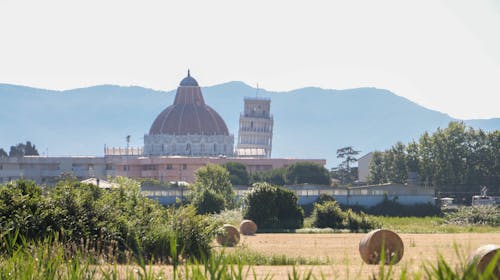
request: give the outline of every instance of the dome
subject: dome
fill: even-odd
[[[190,76],[190,72],[188,69],[188,76],[183,79],[180,84],[180,86],[199,86],[196,80]]]
[[[223,135],[228,136],[229,134],[227,127],[224,121],[214,109],[205,104],[200,87],[194,78],[191,77],[188,70],[188,76],[182,80],[177,90],[174,104],[168,107],[161,112],[154,121],[148,134],[153,135],[165,134],[176,135]]]

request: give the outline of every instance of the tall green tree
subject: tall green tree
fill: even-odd
[[[402,184],[406,182],[408,173],[407,168],[406,148],[404,144],[399,142],[391,147],[385,154],[385,160],[386,164],[385,168],[387,175],[389,181],[395,183],[400,183]]]
[[[34,145],[29,141],[28,141],[24,144],[25,143],[20,143],[15,146],[11,146],[10,149],[9,153],[9,157],[13,157],[32,156],[38,156],[39,154],[37,150],[35,145]]]
[[[213,164],[207,164],[207,165],[198,169],[195,173],[196,180],[193,186],[194,195],[203,194],[204,190],[210,190],[216,193],[221,195],[224,199],[226,207],[233,208],[235,203],[235,193],[232,185],[230,180],[229,173],[225,168],[219,165]]]
[[[0,148],[0,157],[8,157],[8,155],[4,149],[2,148]]]
[[[322,166],[322,165],[310,162],[298,162],[287,167],[286,172],[286,184],[302,184],[307,183],[312,184],[329,185],[330,183],[330,177],[327,169]]]
[[[249,184],[249,175],[245,165],[241,163],[237,162],[228,162],[223,165],[223,166],[229,173],[231,183],[234,185],[248,186]]]
[[[385,170],[384,157],[384,153],[379,151],[374,151],[376,152],[373,152],[372,160],[370,161],[369,168],[370,172],[368,177],[368,181],[372,184],[380,184],[387,183],[387,174]]]
[[[342,161],[336,169],[334,169],[334,173],[337,174],[339,180],[344,184],[348,184],[354,182],[357,178],[357,174],[353,174],[351,170],[351,165],[357,161],[356,155],[357,155],[361,152],[355,149],[351,146],[347,146],[336,150],[337,158],[341,159]]]
[[[486,185],[491,193],[500,194],[500,131],[486,132],[480,129],[476,130],[460,122],[451,122],[445,129],[440,128],[431,134],[427,132],[423,133],[419,140],[411,142],[405,147],[402,143],[398,143],[380,154],[376,153],[370,164],[370,183],[393,182],[404,183],[408,172],[418,172],[422,184],[426,186],[434,186],[438,192],[443,192],[459,194],[468,199],[472,193],[478,193],[481,187]]]

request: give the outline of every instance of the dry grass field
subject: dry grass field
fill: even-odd
[[[224,248],[226,252],[243,249],[270,255],[282,254],[292,257],[318,258],[327,260],[332,264],[319,266],[299,266],[300,271],[304,272],[312,269],[315,275],[320,276],[322,273],[325,279],[367,279],[374,273],[380,271],[378,266],[370,266],[363,263],[359,255],[358,246],[360,240],[364,234],[298,234],[258,234],[254,236],[243,236],[239,245],[240,249]],[[409,273],[421,271],[423,263],[435,263],[440,255],[451,265],[459,265],[460,260],[456,252],[456,247],[464,260],[471,251],[484,244],[500,244],[500,233],[456,233],[454,234],[400,234],[405,246],[405,252],[402,261],[393,267],[397,275],[405,267]],[[264,276],[269,273],[273,275],[273,279],[287,279],[287,275],[293,270],[291,266],[255,266],[254,269],[258,276]]]

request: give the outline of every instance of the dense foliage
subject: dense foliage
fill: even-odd
[[[357,213],[349,209],[344,212],[335,200],[325,199],[322,202],[314,204],[313,217],[313,226],[319,228],[348,229],[352,232],[357,232],[361,231],[366,232],[372,229],[379,227],[379,224],[374,220],[368,217],[365,213],[361,212]]]
[[[235,207],[235,193],[232,185],[230,179],[229,173],[223,166],[213,164],[209,164],[196,170],[195,174],[196,180],[192,188],[193,192],[192,193],[193,199],[202,195],[205,190],[210,190],[217,194],[221,195],[224,200],[224,206],[230,209]]]
[[[287,183],[285,182],[286,172],[286,168],[277,168],[267,171],[262,171],[254,172],[250,174],[251,178],[251,182],[254,183],[265,182],[272,185],[283,186]]]
[[[375,152],[370,165],[370,183],[384,183],[388,182],[399,183],[405,183],[408,178],[408,172],[414,172],[419,174],[419,180],[420,184],[436,187],[438,192],[454,192],[471,191],[479,193],[481,184],[489,187],[490,192],[499,193],[500,189],[500,131],[486,132],[467,127],[462,123],[452,121],[447,128],[438,130],[431,135],[427,132],[422,135],[419,140],[408,144],[398,143],[385,152]],[[470,190],[470,186],[476,186],[475,190]]]
[[[395,200],[391,200],[386,198],[378,204],[371,207],[365,208],[361,208],[367,213],[373,215],[385,216],[396,217],[416,217],[437,216],[441,215],[441,209],[437,206],[433,204],[429,203],[420,203],[409,205],[401,204]]]
[[[27,143],[19,143],[15,146],[11,146],[10,149],[8,156],[6,152],[3,148],[0,148],[0,157],[14,157],[31,156],[35,156],[39,155],[39,153],[35,145],[34,145],[29,141],[25,142]]]
[[[70,248],[74,246],[85,246],[101,253],[110,251],[122,261],[128,253],[145,259],[168,260],[172,238],[176,240],[175,246],[183,249],[184,257],[198,257],[204,254],[209,254],[213,228],[206,220],[195,214],[195,209],[191,207],[182,207],[178,209],[166,209],[155,201],[142,197],[137,182],[123,178],[117,178],[119,189],[103,190],[95,186],[74,181],[62,181],[57,186],[42,193],[42,188],[29,181],[16,181],[0,187],[0,223],[1,241],[5,235],[19,234],[26,240],[37,240],[55,235]],[[0,247],[4,248],[7,244],[1,243]]]
[[[250,182],[250,177],[245,165],[241,163],[237,162],[228,162],[223,165],[223,166],[229,173],[229,178],[232,184],[232,185],[239,186],[248,186]]]
[[[271,185],[267,183],[256,183],[252,188],[245,198],[244,218],[253,220],[258,225],[259,229],[295,229],[303,227],[304,214],[302,208],[297,205],[297,195],[292,191],[276,186]]]
[[[484,206],[461,207],[454,211],[450,212],[445,215],[445,221],[450,224],[463,225],[479,225],[500,226],[500,211],[496,206],[492,205],[482,205]]]
[[[220,212],[225,209],[225,201],[223,195],[210,189],[203,189],[194,196],[192,200],[192,203],[198,214],[216,214]]]
[[[279,168],[266,171],[256,172],[251,174],[251,178],[253,183],[264,182],[274,185],[282,186],[286,185],[303,184],[307,184],[330,185],[330,175],[327,169],[318,164],[310,162],[299,162],[284,168]]]
[[[306,183],[310,184],[329,185],[330,183],[330,178],[328,170],[322,165],[309,162],[298,162],[287,167],[286,172],[286,184],[290,185],[295,184],[302,184]]]

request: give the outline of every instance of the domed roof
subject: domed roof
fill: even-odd
[[[194,78],[191,77],[188,70],[188,76],[182,80],[180,85],[177,90],[174,104],[168,107],[159,114],[153,123],[148,134],[160,134],[183,135],[193,134],[198,135],[229,135],[227,127],[224,121],[214,109],[205,104],[200,87]]]
[[[188,70],[188,76],[183,79],[180,84],[180,86],[199,86],[196,80],[190,76],[190,70]]]

